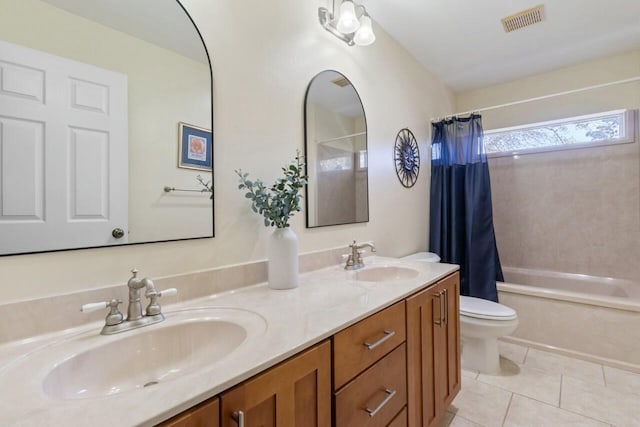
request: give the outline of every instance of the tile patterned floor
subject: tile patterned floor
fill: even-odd
[[[634,373],[510,343],[500,342],[501,364],[501,373],[493,376],[462,370],[462,388],[439,427],[548,427],[640,427],[640,374]]]

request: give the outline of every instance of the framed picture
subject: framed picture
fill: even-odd
[[[202,128],[184,123],[179,122],[179,142],[178,167],[182,168],[207,171],[212,171],[212,155],[213,143],[211,130]]]

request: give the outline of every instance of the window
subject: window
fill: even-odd
[[[564,119],[486,131],[484,135],[484,146],[487,156],[494,157],[578,148],[634,142],[635,134],[635,110],[618,110],[613,111]]]

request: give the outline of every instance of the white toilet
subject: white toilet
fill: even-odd
[[[460,326],[462,347],[461,362],[463,368],[489,374],[498,373],[500,369],[498,344],[497,338],[511,334],[518,325],[517,312],[511,308],[495,302],[473,297],[460,296]],[[441,258],[434,253],[421,252],[405,257],[408,261],[439,262]]]

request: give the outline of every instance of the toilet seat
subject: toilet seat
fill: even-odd
[[[460,315],[473,318],[497,321],[505,321],[517,319],[517,314],[515,310],[511,308],[495,302],[474,297],[464,296],[460,296]]]

